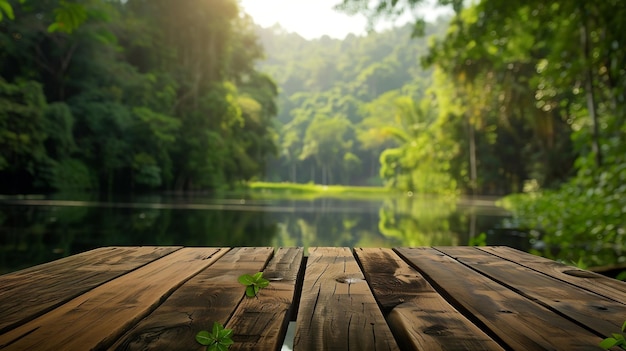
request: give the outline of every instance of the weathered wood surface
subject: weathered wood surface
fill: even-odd
[[[565,316],[579,324],[586,325],[599,334],[608,335],[620,329],[626,318],[626,305],[614,301],[589,291],[578,289],[572,289],[571,285],[562,283],[554,278],[549,276],[538,274],[526,267],[517,264],[511,261],[503,260],[498,257],[479,250],[470,251],[457,248],[440,248],[441,251],[453,257],[474,270],[483,274],[495,281],[499,281],[511,289],[516,291],[521,295]]]
[[[529,254],[507,247],[481,247],[478,249],[492,254],[503,259],[508,260],[558,279],[567,282],[618,302],[624,303],[624,298],[626,295],[626,283],[596,273],[570,266],[545,258]]]
[[[360,262],[366,277],[378,302],[388,317],[388,322],[402,349],[423,350],[503,350],[500,346],[447,302],[442,296],[437,293],[424,277],[400,258],[390,249],[355,249],[356,255]]]
[[[189,278],[216,260],[225,250],[210,248],[183,248],[169,255],[163,260],[158,260],[95,288],[71,300],[57,308],[35,319],[0,336],[0,346],[12,350],[83,350],[106,347],[116,340],[124,331],[147,315],[170,294]]]
[[[214,322],[226,323],[245,294],[245,287],[237,282],[237,277],[243,274],[255,273],[262,270],[270,259],[273,249],[267,248],[237,248],[230,251],[218,261],[193,278],[175,292],[162,304],[146,318],[140,322],[115,343],[113,350],[173,350],[177,349],[192,350],[200,345],[195,342],[195,334],[201,330],[211,330]]]
[[[199,330],[210,330],[214,321],[234,330],[232,350],[280,350],[290,320],[296,320],[294,350],[600,350],[598,342],[618,331],[626,316],[626,283],[621,282],[505,247],[434,247],[385,249],[373,248],[310,248],[308,260],[303,256],[303,248],[191,248],[169,247],[114,247],[95,250],[17,272],[0,276],[0,350],[204,350],[194,339]],[[271,283],[254,298],[245,297],[245,287],[236,281],[241,274],[253,274],[261,270]]]
[[[264,277],[270,281],[270,286],[260,291],[256,298],[245,298],[238,307],[233,316],[229,321],[226,327],[238,332],[233,339],[235,343],[229,350],[259,350],[259,344],[268,350],[279,350],[283,343],[286,330],[293,314],[294,298],[297,281],[302,266],[303,248],[292,248],[284,249],[280,248],[277,252],[264,271]]]
[[[294,350],[395,350],[399,349],[384,318],[352,253],[348,248],[310,248],[304,279],[294,342]]]
[[[65,258],[57,261],[36,266],[17,272],[0,276],[0,334],[35,318],[103,283],[164,256],[181,247],[152,247],[126,248],[112,247],[110,248],[101,248]]]
[[[457,308],[476,318],[501,340],[505,343],[507,349],[522,350],[589,350],[600,342],[600,338],[581,326],[559,315],[502,284],[483,275],[440,251],[430,248],[401,248],[397,252],[423,273],[436,288],[449,297],[449,301]],[[473,247],[464,249],[474,251]]]

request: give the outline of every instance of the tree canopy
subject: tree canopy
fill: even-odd
[[[255,64],[264,54],[258,42],[251,19],[240,11],[236,0],[150,0],[70,1],[0,0],[0,40],[2,47],[0,56],[0,192],[25,192],[59,190],[99,190],[105,192],[132,190],[167,189],[181,190],[212,189],[228,186],[263,174],[268,156],[276,152],[275,135],[272,119],[276,114],[277,87],[270,77],[256,70]]]
[[[505,194],[535,187],[554,188],[575,177],[597,177],[604,172],[616,173],[623,163],[624,111],[625,89],[623,20],[626,15],[625,5],[617,0],[595,3],[484,0],[469,4],[454,0],[440,0],[436,4],[452,7],[455,15],[427,24],[420,19],[421,0],[341,1],[336,7],[349,13],[364,13],[372,20],[395,17],[405,10],[417,15],[418,27],[410,25],[360,37],[304,39],[277,26],[259,29],[238,7],[236,0],[141,1],[68,1],[2,0],[0,75],[0,177],[5,191],[41,191],[72,188],[108,191],[127,189],[215,189],[258,177],[279,181],[356,184],[382,184],[411,192],[458,192],[478,194]]]
[[[554,257],[553,245],[568,248],[561,258],[575,260],[584,256],[587,265],[600,264],[604,255],[623,257],[624,249],[626,198],[626,150],[623,141],[626,137],[626,38],[623,34],[626,21],[626,1],[612,0],[599,2],[558,0],[538,1],[481,0],[464,7],[454,3],[455,14],[445,35],[431,42],[429,53],[421,61],[424,66],[434,69],[438,116],[435,122],[457,148],[452,154],[449,171],[460,187],[476,193],[527,191],[531,195],[508,197],[508,204],[515,212],[516,225],[545,231],[543,256]],[[373,19],[410,8],[419,1],[376,1],[344,0],[339,7],[347,11],[364,13]],[[594,238],[595,245],[582,245],[590,236]],[[400,158],[397,154],[385,151],[392,158]],[[449,1],[438,1],[444,5]]]

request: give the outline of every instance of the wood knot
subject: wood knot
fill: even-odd
[[[448,329],[447,327],[440,325],[433,325],[428,327],[423,330],[424,334],[431,335],[443,336],[447,336],[452,334]]]

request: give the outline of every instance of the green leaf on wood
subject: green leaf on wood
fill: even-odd
[[[222,324],[215,322],[212,329],[212,333],[205,331],[201,331],[196,334],[196,341],[202,345],[207,346],[206,351],[223,351],[228,350],[229,346],[235,342],[231,338],[233,334],[233,330],[231,329],[224,328]]]
[[[196,336],[196,341],[202,345],[208,346],[214,342],[214,338],[212,338],[212,334],[207,331],[200,331]]]
[[[269,285],[269,281],[263,278],[263,272],[258,272],[253,275],[245,274],[239,277],[238,276],[238,281],[242,284],[246,286],[246,296],[251,297],[255,297],[261,288],[265,288]]]
[[[614,333],[613,332],[612,337],[606,338],[599,343],[599,346],[604,349],[609,349],[615,346],[619,346],[623,349],[626,349],[626,339],[624,334],[623,333],[626,329],[626,320],[622,325],[621,329],[622,333]]]

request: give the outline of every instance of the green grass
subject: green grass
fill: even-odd
[[[251,182],[247,184],[252,196],[257,196],[265,198],[280,197],[286,195],[304,198],[329,197],[343,197],[345,196],[361,198],[386,196],[394,193],[394,191],[383,187],[350,186],[334,185],[325,185],[309,184],[287,183],[257,182]]]

